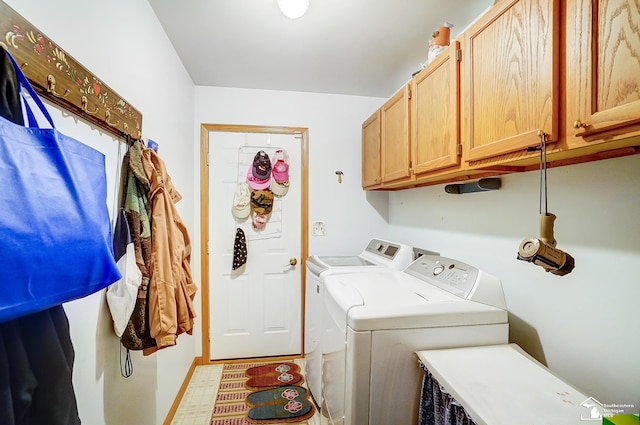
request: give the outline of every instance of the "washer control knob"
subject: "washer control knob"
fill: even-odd
[[[433,270],[433,275],[437,276],[438,275],[444,271],[444,266],[440,265],[437,265]]]

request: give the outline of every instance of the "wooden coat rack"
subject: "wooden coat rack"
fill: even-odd
[[[123,140],[129,138],[142,139],[142,114],[93,74],[85,68],[4,2],[0,1],[0,45],[12,55],[38,94],[54,104],[112,135]]]

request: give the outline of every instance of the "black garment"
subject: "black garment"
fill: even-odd
[[[68,321],[62,305],[29,315],[0,324],[0,423],[4,425],[80,425],[72,379],[74,352],[70,337]]]
[[[74,351],[70,337],[68,320],[62,305],[47,310],[25,316],[0,324],[0,425],[79,425],[81,421],[78,415],[75,395],[72,382]],[[23,126],[22,110],[20,101],[19,87],[13,66],[4,49],[0,49],[0,113],[4,118]],[[0,282],[5,285],[14,284],[10,282]]]
[[[13,65],[4,49],[0,47],[0,115],[8,120],[20,125],[24,125],[20,96],[19,91],[19,86]]]

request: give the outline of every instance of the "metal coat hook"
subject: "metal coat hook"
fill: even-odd
[[[81,110],[82,110],[88,114],[93,115],[97,114],[99,110],[96,106],[95,110],[91,111],[88,110],[88,101],[87,97],[83,95],[81,98]]]
[[[342,183],[342,180],[343,172],[338,170],[334,173],[338,176],[338,183]]]
[[[111,111],[107,109],[105,112],[105,121],[109,126],[116,127],[119,125],[119,120],[114,123],[111,122]]]
[[[47,91],[57,97],[63,98],[67,96],[68,95],[70,91],[69,89],[65,89],[64,93],[60,94],[61,93],[56,92],[56,81],[54,76],[50,74],[47,77]]]

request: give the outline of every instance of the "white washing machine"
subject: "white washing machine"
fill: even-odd
[[[417,423],[422,373],[414,351],[429,349],[503,344],[508,342],[508,318],[500,279],[469,265],[449,258],[423,254],[404,270],[381,273],[373,271],[354,274],[328,276],[324,281],[325,293],[324,300],[331,327],[326,330],[323,341],[322,368],[323,413],[333,425],[411,425]]]
[[[360,254],[351,256],[322,256],[314,255],[306,258],[305,326],[305,377],[311,393],[317,404],[321,406],[321,352],[320,348],[323,325],[325,323],[323,311],[323,282],[326,277],[331,275],[356,273],[374,270],[382,271],[397,270],[402,270],[414,260],[414,249],[408,245],[374,238],[366,246]],[[422,253],[424,250],[416,250]]]

